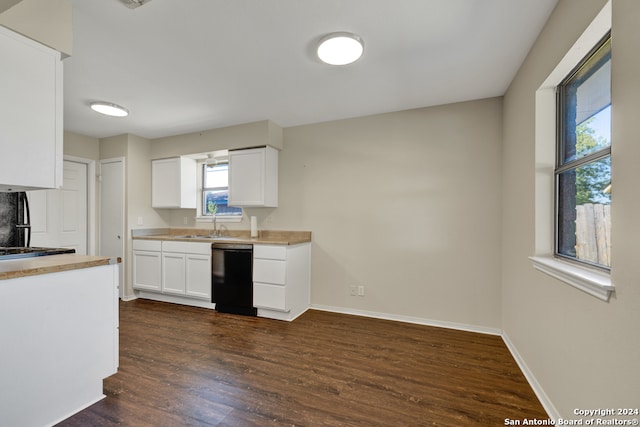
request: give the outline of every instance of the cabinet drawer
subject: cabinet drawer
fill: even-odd
[[[136,240],[134,239],[132,244],[133,250],[159,251],[161,252],[162,242],[158,240]]]
[[[254,288],[253,303],[254,307],[282,311],[287,312],[286,304],[285,288],[281,286],[261,283],[254,283]]]
[[[280,285],[284,285],[286,278],[286,263],[283,261],[259,259],[254,259],[253,268],[253,278],[254,282],[261,282]]]
[[[211,255],[212,249],[212,243],[200,242],[194,242],[172,241],[162,241],[162,250],[166,252],[187,253],[192,254]]]
[[[254,258],[268,259],[279,260],[286,260],[286,251],[287,247],[284,245],[254,245],[253,252],[254,250]]]

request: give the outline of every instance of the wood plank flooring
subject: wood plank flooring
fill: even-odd
[[[58,426],[230,426],[502,426],[506,419],[548,419],[546,414],[500,337],[310,310],[292,323],[273,320],[224,314],[209,310],[144,300],[120,303],[120,372],[104,381],[106,398],[63,422]]]

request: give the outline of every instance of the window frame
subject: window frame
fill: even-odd
[[[577,64],[556,87],[556,133],[555,156],[554,181],[554,256],[568,262],[586,266],[607,272],[611,271],[609,266],[600,264],[568,255],[560,251],[560,175],[571,170],[575,171],[582,166],[593,164],[601,160],[611,157],[611,149],[612,141],[605,147],[580,157],[565,160],[566,138],[567,127],[565,119],[567,87],[583,69],[586,64],[608,43],[608,57],[610,62],[611,50],[611,31],[609,30]],[[599,69],[600,65],[598,61],[593,66],[594,72],[587,71],[587,75],[584,79],[584,82]]]
[[[241,222],[244,215],[244,209],[239,208],[241,211],[239,215],[227,215],[216,213],[215,216],[208,215],[203,212],[204,209],[205,191],[214,191],[228,189],[228,187],[204,187],[207,162],[203,160],[197,163],[197,169],[200,173],[197,173],[198,191],[198,201],[196,222],[214,222],[214,218],[216,222]],[[228,164],[228,161],[219,161],[218,164]]]
[[[609,0],[584,31],[560,58],[535,92],[535,130],[534,134],[535,148],[534,177],[534,252],[529,258],[535,270],[607,304],[616,292],[612,277],[615,266],[610,271],[594,268],[586,264],[569,262],[554,255],[554,201],[555,195],[554,186],[556,159],[557,113],[556,88],[602,39],[612,29],[612,6]],[[552,297],[552,288],[546,288]],[[612,132],[615,137],[615,126],[612,126]]]

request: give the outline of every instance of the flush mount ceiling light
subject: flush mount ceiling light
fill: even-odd
[[[125,108],[116,104],[105,102],[99,101],[101,102],[93,102],[90,104],[90,108],[95,111],[109,116],[118,117],[125,117],[129,115],[129,111]]]
[[[364,48],[364,42],[358,35],[347,32],[336,32],[326,35],[321,39],[317,50],[317,54],[320,60],[331,65],[346,65],[354,62],[362,56]]]
[[[134,9],[143,5],[149,1],[152,1],[150,0],[121,0],[128,8],[133,9]]]

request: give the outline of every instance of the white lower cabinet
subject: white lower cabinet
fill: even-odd
[[[118,299],[119,265],[112,264],[93,267],[0,280],[0,340],[2,347],[0,354],[0,426],[51,426],[104,398],[103,380],[117,372],[119,360]]]
[[[162,251],[162,293],[185,295],[186,283],[186,267],[185,254]]]
[[[162,291],[162,281],[161,268],[162,263],[161,250],[161,241],[139,240],[133,240],[133,287],[134,289],[158,292]]]
[[[211,243],[193,242],[163,241],[162,246],[162,285],[163,293],[182,295],[194,298],[211,300]]]
[[[133,240],[133,247],[134,289],[209,301],[211,300],[211,244],[199,242],[158,241],[146,240]]]
[[[258,310],[259,316],[285,320],[293,320],[309,308],[310,300],[310,243],[288,246],[280,245],[266,245],[258,244],[254,245],[253,277],[254,287],[254,305]]]
[[[212,289],[211,276],[211,245],[208,245],[209,255],[186,254],[185,259],[186,268],[185,275],[185,295],[195,298],[211,301],[211,293]]]
[[[254,306],[260,308],[271,310],[275,310],[287,313],[290,311],[287,308],[285,286],[283,285],[276,285],[264,283],[254,283]]]
[[[134,289],[138,290],[141,297],[204,307],[213,308],[211,301],[211,244],[200,242],[137,240],[133,240],[133,259]],[[296,245],[253,244],[253,305],[257,308],[258,316],[290,321],[295,319],[307,310],[310,304],[310,242]]]

